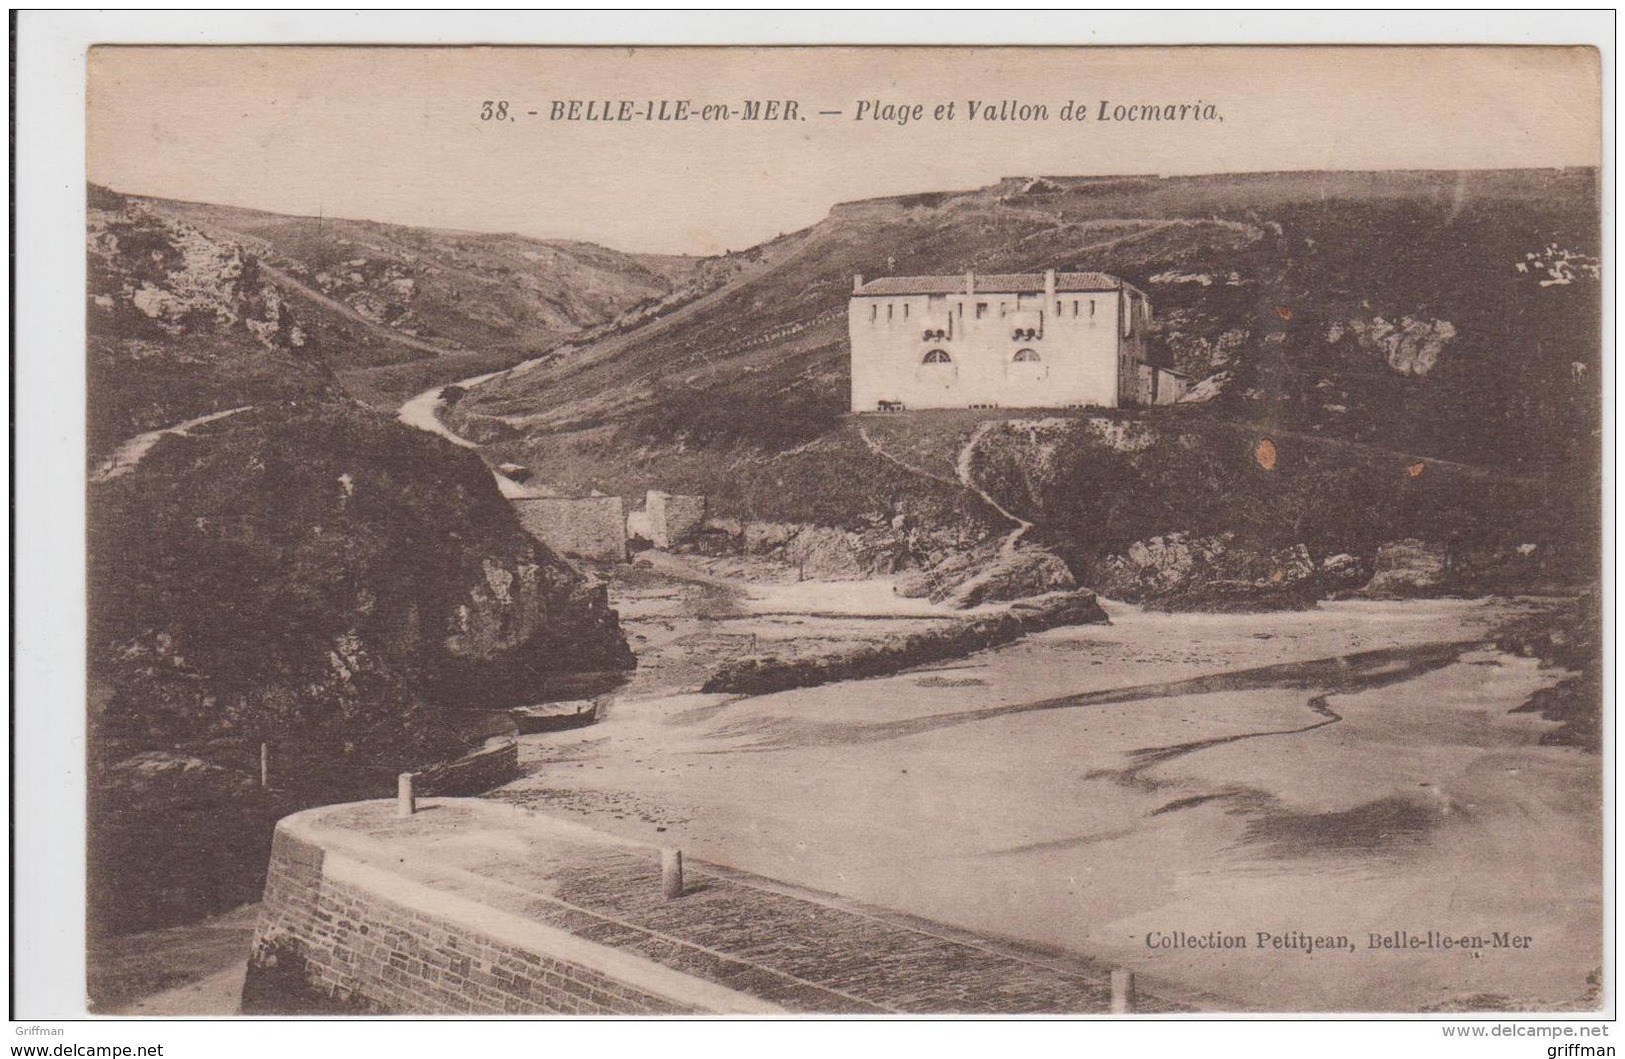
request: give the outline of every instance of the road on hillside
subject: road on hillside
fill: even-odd
[[[284,271],[260,260],[261,271],[279,285],[300,295],[391,341],[437,356],[449,356],[457,351],[410,336],[364,316],[346,304],[311,287]]]
[[[168,427],[139,434],[125,441],[91,473],[91,482],[104,482],[121,476],[133,470],[164,435],[187,436],[189,431],[205,424],[251,410],[254,406],[242,406],[231,409],[199,416]]]

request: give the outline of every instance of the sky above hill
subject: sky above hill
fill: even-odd
[[[627,251],[707,254],[742,248],[818,221],[835,202],[892,194],[978,187],[1006,176],[1340,169],[1509,168],[1599,164],[1602,95],[1596,53],[1584,48],[1461,48],[905,48],[105,48],[90,56],[88,173],[92,181],[126,192],[311,215],[588,240]],[[744,121],[743,108],[750,101],[795,101],[795,120]],[[1045,120],[1019,120],[1019,108],[1042,105]],[[1018,121],[998,116],[1010,100]]]

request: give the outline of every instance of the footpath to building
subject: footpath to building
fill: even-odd
[[[662,851],[508,805],[472,799],[429,799],[411,816],[399,816],[395,802],[367,802],[314,809],[288,818],[279,827],[245,995],[245,1011],[297,1008],[303,995],[314,1010],[399,1013],[738,1014],[1106,1013],[1111,997],[1110,970],[1084,960],[865,906],[725,868],[689,861],[681,897],[663,895]],[[1177,1009],[1141,988],[1133,1010],[1151,1012]]]

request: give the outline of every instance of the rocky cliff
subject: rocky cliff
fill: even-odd
[[[336,399],[341,394],[318,344],[265,273],[258,258],[234,244],[210,239],[196,229],[166,218],[122,196],[92,186],[88,201],[87,402],[88,448],[93,464],[129,437],[208,414],[258,402],[303,399]]]
[[[253,705],[285,692],[312,721],[347,703],[387,714],[413,703],[502,705],[524,696],[526,684],[560,671],[625,666],[630,659],[602,590],[525,534],[477,457],[351,405],[254,410],[181,436],[163,438],[132,472],[94,488],[91,515],[92,650],[112,674],[186,687],[191,722],[274,723]],[[151,724],[150,704],[126,693],[114,705]]]
[[[1005,508],[1034,524],[1027,540],[1046,545],[1063,557],[1079,580],[1107,597],[1177,609],[1247,609],[1303,606],[1323,596],[1362,589],[1377,596],[1519,591],[1582,585],[1594,577],[1599,554],[1585,477],[1558,483],[1329,438],[1230,421],[1197,408],[1159,416],[1106,413],[1002,420],[986,431],[971,456],[973,475]]]
[[[239,857],[205,830],[190,842],[191,855],[140,866],[132,858],[143,849],[162,849],[194,818],[162,806],[199,797],[219,801],[221,771],[254,778],[259,744],[268,745],[283,809],[338,794],[380,795],[394,772],[457,755],[465,749],[438,706],[509,706],[539,697],[547,683],[567,673],[628,667],[633,663],[603,589],[524,534],[477,457],[352,405],[257,408],[181,436],[164,436],[131,472],[91,487],[89,516],[92,809],[100,850],[117,850],[122,879],[150,879],[138,896],[110,886],[108,915],[163,920],[242,891],[178,882],[176,874],[218,880],[218,857]],[[108,793],[129,786],[133,763],[154,752],[179,753],[208,767],[159,776],[164,798],[134,802]],[[236,800],[250,831],[269,821],[257,798]],[[214,808],[197,819],[230,819]],[[182,897],[158,898],[178,885]]]
[[[500,707],[533,700],[560,675],[630,667],[633,661],[602,587],[526,535],[477,456],[362,407],[337,389],[326,348],[256,254],[128,200],[93,190],[88,238],[91,480],[88,502],[92,925],[111,931],[173,920],[251,897],[262,846],[275,815],[328,797],[382,793],[394,772],[461,753],[466,747],[440,706]],[[270,752],[274,791],[259,789],[260,745]]]

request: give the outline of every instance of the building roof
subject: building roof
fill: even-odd
[[[966,288],[966,275],[881,277],[865,283],[855,292],[855,296],[874,296],[963,293]],[[1024,273],[1020,274],[975,274],[974,289],[977,293],[1043,293],[1045,289],[1045,273]],[[1056,292],[1100,292],[1120,290],[1124,285],[1122,280],[1103,272],[1057,272],[1056,277]]]

